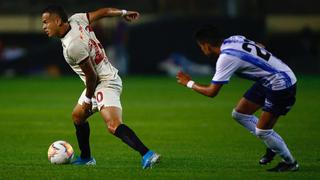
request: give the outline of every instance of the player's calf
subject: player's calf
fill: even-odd
[[[258,119],[257,117],[253,115],[249,115],[237,112],[234,108],[231,114],[233,118],[234,119],[240,124],[248,130],[253,134],[255,134],[255,130]]]
[[[76,129],[76,135],[78,143],[81,153],[80,157],[83,159],[87,159],[91,157],[90,143],[89,141],[90,131],[90,127],[88,122],[85,122],[85,123],[77,125],[78,124],[74,124],[74,125]]]
[[[273,129],[262,129],[256,128],[256,136],[263,140],[266,145],[269,149],[272,149],[275,153],[279,154],[286,163],[290,164],[294,162],[295,162],[295,160],[291,154],[284,141],[280,136],[280,135],[276,133]]]

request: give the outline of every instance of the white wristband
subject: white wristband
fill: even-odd
[[[84,97],[84,102],[88,104],[92,103],[91,102],[91,99],[85,96]]]
[[[187,87],[192,89],[192,85],[193,86],[195,82],[191,80],[189,81],[188,82],[186,86],[187,86]]]
[[[121,10],[122,13],[121,16],[125,16],[127,14],[127,10],[123,10],[125,9]]]

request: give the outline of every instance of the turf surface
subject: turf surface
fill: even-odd
[[[0,79],[0,179],[154,179],[301,179],[315,179],[320,178],[320,127],[319,123],[320,117],[319,109],[320,105],[320,76],[305,76],[299,77],[297,103],[288,115],[280,119],[275,129],[286,141],[293,154],[297,159],[301,167],[300,171],[292,173],[270,173],[265,170],[275,165],[280,159],[276,159],[272,164],[265,166],[258,165],[257,161],[264,152],[264,144],[231,119],[231,111],[246,89],[250,86],[251,82],[234,78],[230,83],[224,87],[218,97],[214,99],[201,96],[177,84],[174,78],[160,77],[129,77],[123,78],[124,86],[122,97],[123,113],[124,122],[135,131],[145,144],[162,155],[162,162],[152,170],[142,170],[139,155],[116,138],[107,133],[103,120],[96,114],[90,119],[92,152],[98,163],[95,167],[77,167],[69,165],[51,165],[47,159],[47,148],[53,141],[61,139],[69,141],[73,146],[76,152],[79,153],[71,119],[71,111],[83,89],[83,86],[77,76],[68,77],[55,79],[34,77],[9,79]],[[210,82],[210,77],[203,79],[195,79],[199,82],[206,83]]]

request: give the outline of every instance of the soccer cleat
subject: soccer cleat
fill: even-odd
[[[296,160],[294,163],[291,163],[281,162],[275,167],[267,170],[267,171],[276,172],[281,172],[296,171],[299,169],[299,166]]]
[[[87,159],[83,159],[80,157],[79,156],[76,160],[71,163],[73,165],[88,165],[88,166],[92,165],[96,165],[96,160],[92,157]]]
[[[265,165],[272,161],[276,154],[275,152],[274,152],[269,148],[266,149],[266,154],[259,160],[259,164],[264,165]]]
[[[143,156],[142,161],[142,168],[145,169],[152,168],[154,164],[158,163],[160,160],[160,155],[150,150]]]

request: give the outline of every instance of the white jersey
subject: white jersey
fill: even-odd
[[[118,70],[111,65],[100,42],[98,40],[89,24],[87,13],[79,13],[75,14],[69,18],[69,23],[71,27],[70,31],[64,36],[61,40],[63,48],[63,53],[64,57],[67,62],[75,72],[79,75],[81,79],[85,82],[85,75],[81,69],[79,63],[89,57],[89,58],[93,63],[96,72],[100,81],[109,80],[115,80],[118,76]]]
[[[238,75],[243,78],[262,82],[262,85],[272,90],[280,90],[285,89],[291,86],[297,82],[296,78],[294,74],[290,68],[279,59],[274,56],[258,44],[253,41],[247,39],[243,36],[232,36],[224,40],[220,48],[221,52],[216,64],[216,71],[211,83],[222,84],[227,83],[230,79],[230,78],[234,73]]]

